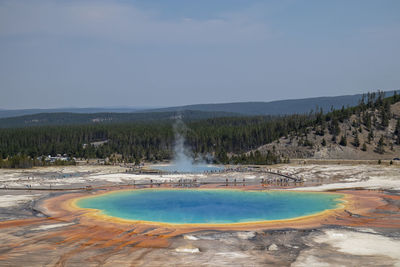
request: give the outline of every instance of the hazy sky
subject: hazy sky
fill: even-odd
[[[400,89],[400,0],[388,0],[317,0],[313,1],[293,0],[260,1],[255,0],[14,0],[0,0],[0,108],[96,107],[103,106],[166,106],[187,104],[241,101],[268,101],[281,99],[358,93],[378,89],[386,90]]]

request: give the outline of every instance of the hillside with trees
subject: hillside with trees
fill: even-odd
[[[314,114],[315,119],[313,125],[305,128],[298,132],[294,132],[271,143],[256,149],[264,154],[268,151],[272,151],[284,158],[304,158],[327,159],[387,159],[400,158],[400,96],[396,93],[393,97],[385,98],[382,92],[367,94],[357,106],[333,111],[325,115],[321,111]]]
[[[271,164],[288,161],[292,158],[384,159],[399,157],[400,145],[400,97],[396,92],[393,96],[385,98],[382,92],[365,95],[357,106],[335,110],[325,113],[321,109],[302,115],[273,116],[225,117],[203,119],[183,118],[186,124],[185,143],[193,152],[193,158],[213,158],[215,162],[239,164]],[[64,155],[68,157],[85,159],[92,158],[107,159],[108,162],[133,162],[172,160],[175,137],[173,126],[175,119],[161,120],[163,119],[126,123],[106,123],[75,125],[45,126],[0,129],[0,166],[9,167],[11,161],[17,159],[27,165],[41,165],[43,156]],[[17,162],[14,166],[19,166]]]

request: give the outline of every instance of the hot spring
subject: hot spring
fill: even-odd
[[[225,224],[268,221],[290,219],[315,214],[327,210],[337,208],[343,195],[339,194],[277,191],[247,191],[222,189],[144,189],[140,190],[119,191],[91,197],[81,198],[76,203],[77,207],[98,210],[101,214],[128,220],[176,224]]]

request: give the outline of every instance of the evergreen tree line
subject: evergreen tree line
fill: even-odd
[[[18,155],[11,156],[6,159],[1,159],[0,157],[0,168],[30,168],[36,166],[48,166],[52,165],[61,166],[72,165],[76,165],[76,163],[74,159],[66,161],[62,160],[55,160],[54,162],[44,161],[45,157],[39,158],[33,158],[29,156],[22,154],[16,154]]]
[[[260,152],[246,153],[262,145],[266,144],[285,136],[303,136],[312,128],[322,136],[327,129],[336,138],[340,133],[339,123],[347,119],[353,114],[359,114],[362,119],[358,123],[368,126],[374,124],[378,125],[383,128],[387,127],[388,122],[392,116],[390,112],[390,105],[400,101],[400,96],[396,94],[386,99],[382,92],[365,95],[358,106],[339,109],[325,113],[320,109],[303,115],[271,116],[231,117],[186,121],[187,129],[185,136],[187,146],[191,148],[195,156],[210,154],[215,155],[216,161],[224,163],[272,164],[283,160],[273,151],[266,152],[263,156]],[[5,159],[29,158],[34,164],[42,164],[36,161],[38,157],[50,155],[65,154],[70,157],[83,158],[113,158],[114,154],[119,154],[122,161],[129,162],[149,161],[171,159],[173,155],[173,149],[175,136],[172,122],[155,121],[150,123],[97,124],[73,126],[50,126],[19,128],[0,129],[0,156],[4,165]],[[374,109],[379,111],[379,122],[370,112]],[[400,122],[394,133],[400,137]],[[97,141],[107,141],[100,145],[91,144]]]
[[[0,129],[0,154],[3,159],[19,155],[26,155],[33,159],[38,157],[50,155],[65,154],[70,157],[83,158],[111,158],[115,154],[120,154],[124,162],[135,162],[143,160],[151,161],[169,159],[173,158],[173,149],[175,138],[172,123],[159,123],[146,124],[142,123],[130,124],[115,124],[71,126],[53,126],[5,129]],[[261,117],[220,118],[198,121],[186,122],[188,130],[185,137],[187,146],[191,148],[195,156],[210,154],[215,154],[221,160],[226,157],[226,153],[240,154],[256,148],[261,145],[271,142],[282,136],[306,126],[310,121],[307,114],[277,117]],[[90,144],[97,141],[108,141],[101,145],[97,146]]]

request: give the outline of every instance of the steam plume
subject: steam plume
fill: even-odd
[[[173,165],[175,170],[179,172],[191,172],[195,169],[194,162],[191,151],[185,146],[185,140],[184,136],[187,131],[187,129],[180,116],[178,116],[176,122],[173,127],[175,136],[174,155]]]

